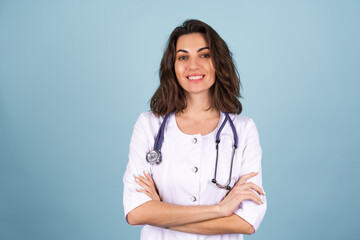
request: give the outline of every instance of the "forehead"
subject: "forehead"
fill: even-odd
[[[182,49],[187,50],[193,50],[197,51],[200,48],[208,46],[208,45],[205,38],[203,34],[199,33],[193,33],[189,34],[183,35],[178,38],[176,46],[176,50]]]

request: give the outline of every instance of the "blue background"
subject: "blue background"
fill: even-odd
[[[127,225],[123,219],[122,196],[122,177],[126,166],[130,139],[134,123],[140,113],[149,109],[148,102],[158,85],[158,68],[168,36],[174,28],[188,18],[197,18],[211,25],[229,45],[236,61],[243,85],[244,115],[253,118],[257,125],[263,150],[263,171],[264,185],[268,198],[268,210],[259,232],[245,239],[328,239],[358,239],[360,209],[359,178],[360,106],[359,96],[360,46],[360,1],[322,1],[318,0],[296,1],[144,1],[69,1],[1,1],[0,2],[0,233],[0,239],[20,240],[65,239],[139,239],[140,228]]]

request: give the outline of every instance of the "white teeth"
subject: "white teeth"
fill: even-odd
[[[203,76],[189,76],[188,78],[191,80],[197,80],[203,78]]]

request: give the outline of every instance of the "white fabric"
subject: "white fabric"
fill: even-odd
[[[146,160],[146,154],[153,149],[155,137],[164,117],[158,118],[151,112],[141,113],[135,125],[130,145],[129,161],[123,178],[124,184],[124,191],[123,198],[125,217],[133,209],[151,199],[144,194],[136,191],[137,185],[134,180],[134,174],[142,174],[145,169],[151,173],[158,189],[162,201],[182,205],[207,205],[219,203],[225,196],[228,191],[218,188],[211,180],[214,175],[216,153],[215,140],[218,129],[225,118],[225,114],[221,112],[219,124],[213,132],[203,136],[199,134],[193,135],[188,135],[182,132],[176,124],[175,115],[171,114],[166,125],[163,145],[161,150],[163,162],[159,165],[150,165]],[[234,161],[231,182],[232,187],[242,175],[253,172],[260,172],[257,176],[249,180],[262,188],[261,163],[262,151],[259,142],[258,132],[252,119],[234,114],[230,114],[237,131],[239,142]],[[190,234],[152,226],[146,225],[142,228],[141,239],[146,240],[154,239],[158,240],[193,239],[209,239],[235,240],[243,239],[242,234],[204,235]],[[217,179],[219,183],[225,185],[229,176],[232,148],[234,140],[229,121],[222,131],[220,140]],[[266,198],[261,196],[264,205],[258,205],[249,200],[243,201],[236,213],[252,225],[256,231],[265,215],[266,207]],[[194,167],[199,169],[195,172]]]

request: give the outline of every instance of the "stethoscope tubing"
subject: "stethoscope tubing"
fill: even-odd
[[[155,139],[154,148],[154,150],[159,150],[160,152],[164,139],[165,125],[167,121],[167,120],[171,114],[171,112],[166,115],[165,116],[159,130],[157,135]]]
[[[217,132],[216,137],[216,159],[215,166],[214,177],[211,181],[216,184],[217,187],[228,190],[231,190],[230,184],[231,182],[233,163],[235,154],[238,144],[238,137],[235,126],[228,113],[224,111],[225,117],[223,122]],[[220,141],[220,135],[227,122],[228,120],[233,133],[234,138],[234,142],[231,162],[230,169],[229,177],[227,181],[226,185],[222,185],[217,182],[216,176],[217,174],[219,145]],[[166,114],[161,125],[159,130],[155,138],[154,148],[146,156],[146,160],[151,164],[161,164],[161,149],[164,139],[165,126],[169,116],[173,113],[169,112],[171,113]],[[152,156],[156,156],[155,158]]]

